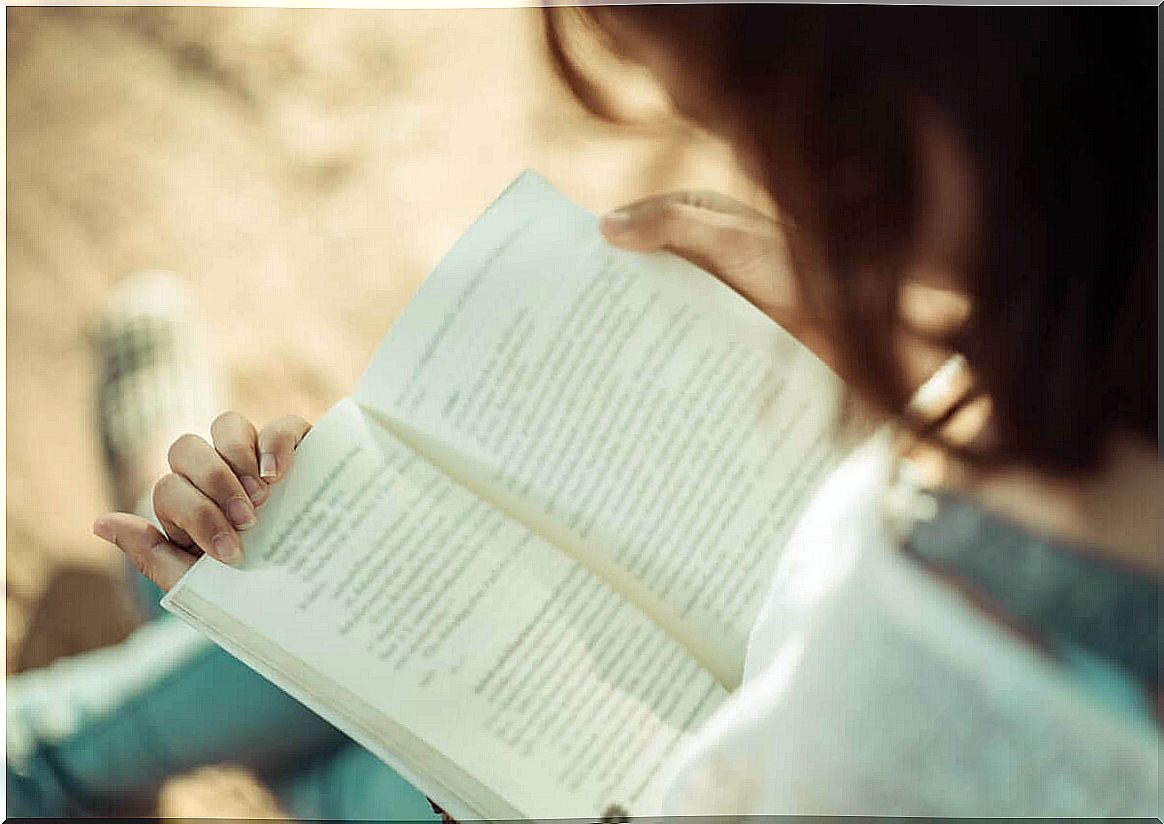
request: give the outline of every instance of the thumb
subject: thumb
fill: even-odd
[[[166,592],[190,569],[196,559],[193,555],[172,543],[150,522],[141,517],[124,513],[108,513],[97,518],[92,527],[94,534],[118,547],[140,572]]]
[[[636,251],[669,250],[722,278],[741,242],[754,232],[754,223],[759,215],[740,210],[727,211],[717,205],[706,205],[700,200],[693,200],[690,193],[679,192],[643,200],[610,213],[601,219],[600,228],[605,238],[614,245]]]
[[[712,239],[716,229],[728,227],[738,221],[738,216],[693,204],[684,192],[677,192],[638,201],[609,213],[602,218],[600,228],[609,241],[618,245],[643,251],[692,245],[703,246]]]

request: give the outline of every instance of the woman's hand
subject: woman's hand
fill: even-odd
[[[290,469],[294,450],[312,425],[298,416],[284,416],[273,421],[258,432],[248,419],[234,412],[224,412],[211,425],[212,445],[194,434],[181,435],[171,446],[167,455],[171,471],[156,482],[153,489],[153,510],[167,534],[160,533],[146,518],[124,513],[107,513],[93,523],[93,533],[121,548],[138,570],[165,591],[173,586],[203,552],[227,564],[238,565],[243,561],[240,533],[256,524],[256,510],[268,497],[270,484],[280,481]]]
[[[786,227],[755,209],[724,195],[709,191],[679,191],[644,199],[605,215],[600,224],[603,235],[614,245],[637,251],[668,250],[696,264],[727,284],[787,330],[832,367],[837,368],[835,353],[817,324],[804,314],[797,301],[785,233]]]
[[[678,191],[641,200],[605,215],[600,224],[604,236],[614,245],[638,251],[669,250],[691,261],[726,283],[767,314],[783,322],[794,306],[794,294],[782,228],[776,221],[756,210],[725,195],[708,191]]]

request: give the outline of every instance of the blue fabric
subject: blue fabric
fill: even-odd
[[[42,744],[18,771],[8,764],[8,817],[61,816],[106,805],[119,812],[151,794],[168,775],[221,761],[245,764],[265,776],[289,812],[302,819],[439,821],[425,797],[392,770],[285,693],[209,642],[197,653],[155,679],[141,682],[100,717],[85,719],[69,736]],[[943,498],[937,517],[914,528],[907,548],[920,560],[956,571],[1039,632],[1096,702],[1149,723],[1156,723],[1142,685],[1130,672],[1156,662],[1159,650],[1152,644],[1150,663],[1144,660],[1145,638],[1156,639],[1155,612],[1147,629],[1139,623],[1120,634],[1104,621],[1128,618],[1127,604],[1138,617],[1144,603],[1157,604],[1159,583],[1100,565],[1090,558],[995,518],[962,500]],[[176,621],[156,607],[162,593],[134,572],[144,602],[158,621]],[[93,678],[100,678],[101,666],[117,666],[114,658],[94,667]]]
[[[1095,702],[1104,706],[1113,713],[1123,715],[1134,722],[1155,724],[1154,710],[1143,688],[1128,672],[1110,661],[1070,642],[1060,639],[1057,645],[1060,651],[1062,661],[1074,678],[1089,694]]]
[[[931,498],[935,506],[929,516],[915,521],[904,546],[907,552],[921,562],[956,577],[1037,638],[1098,704],[1155,726],[1156,720],[1150,693],[1160,687],[1161,581],[1147,572],[1114,562],[1099,552],[1042,535],[987,511],[968,499],[943,491],[913,491]]]
[[[8,817],[49,817],[108,810],[120,812],[149,798],[167,777],[202,766],[225,762],[248,766],[267,779],[290,813],[301,819],[439,821],[424,795],[403,780],[400,776],[310,710],[210,642],[157,679],[140,681],[99,718],[80,715],[76,728],[58,740],[45,739],[21,765],[7,764]],[[102,668],[120,664],[115,659],[95,660],[89,677],[100,684]],[[146,581],[141,592],[155,604],[162,594]],[[177,622],[174,617],[164,614],[156,621]]]

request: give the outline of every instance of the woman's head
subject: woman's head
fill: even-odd
[[[619,54],[647,67],[663,85],[681,113],[733,143],[741,160],[797,228],[792,237],[798,289],[810,315],[821,318],[847,380],[859,397],[883,411],[903,415],[909,392],[901,356],[903,287],[912,280],[949,280],[969,298],[969,315],[935,343],[967,357],[979,392],[991,403],[990,438],[971,455],[1051,471],[1096,469],[1109,436],[1128,432],[1156,439],[1156,152],[1155,19],[1151,10],[745,5],[601,6],[546,12],[552,54],[574,91],[595,111],[605,112],[601,91],[569,59],[572,38],[596,35]]]

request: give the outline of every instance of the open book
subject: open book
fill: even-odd
[[[456,818],[535,818],[657,814],[668,760],[740,682],[747,638],[787,536],[808,498],[841,455],[832,434],[841,391],[837,377],[813,354],[727,286],[673,255],[633,253],[613,248],[600,237],[596,218],[526,171],[458,241],[394,324],[353,394],[322,416],[297,450],[294,467],[263,506],[257,526],[244,534],[245,566],[237,570],[203,557],[162,603],[379,756]]]

